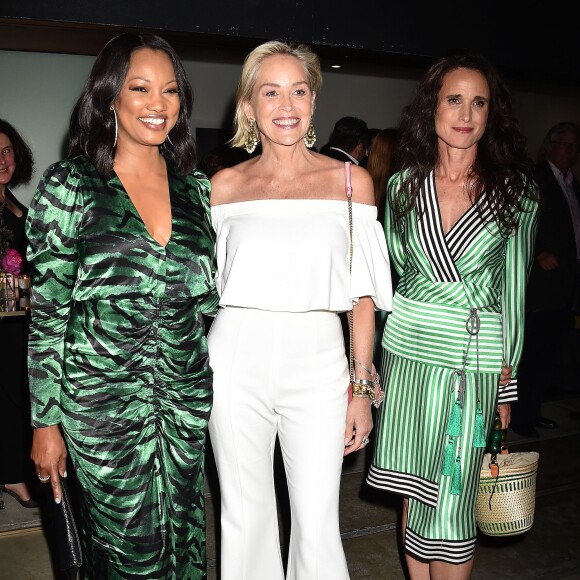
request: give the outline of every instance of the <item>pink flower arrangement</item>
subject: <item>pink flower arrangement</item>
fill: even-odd
[[[22,267],[23,259],[20,253],[16,250],[10,247],[5,253],[2,259],[2,263],[1,264],[2,268],[5,272],[12,273],[17,276],[20,274]]]

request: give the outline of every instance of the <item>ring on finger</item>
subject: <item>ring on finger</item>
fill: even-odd
[[[46,475],[47,476],[42,476],[39,474],[37,474],[39,480],[44,483],[49,481],[51,477],[50,474]]]
[[[370,441],[368,437],[364,437],[361,442],[361,445],[366,446]]]

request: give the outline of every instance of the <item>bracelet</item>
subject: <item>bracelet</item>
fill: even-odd
[[[355,383],[358,384],[365,386],[373,387],[374,389],[375,383],[375,382],[371,380],[365,379],[361,379],[355,378]]]
[[[372,378],[373,372],[370,370],[361,362],[357,359],[353,357],[353,361],[363,368]]]
[[[368,398],[373,402],[375,398],[375,388],[370,386],[364,385],[359,382],[352,383],[352,396],[360,398]]]

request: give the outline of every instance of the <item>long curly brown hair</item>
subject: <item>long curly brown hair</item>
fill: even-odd
[[[536,189],[533,179],[534,164],[527,150],[527,139],[520,130],[518,121],[514,115],[512,98],[509,89],[497,70],[485,57],[475,54],[462,53],[441,58],[432,65],[419,83],[412,99],[403,112],[400,125],[401,134],[397,150],[398,167],[404,170],[400,180],[392,180],[389,199],[396,216],[401,219],[415,207],[426,178],[436,167],[438,160],[438,139],[435,129],[435,118],[439,95],[445,77],[448,73],[461,68],[479,71],[486,78],[490,91],[489,114],[485,131],[478,143],[476,158],[468,172],[467,185],[472,204],[480,201],[477,206],[480,215],[490,210],[503,235],[507,236],[517,228],[518,214],[522,209],[521,199],[525,197],[536,198]]]

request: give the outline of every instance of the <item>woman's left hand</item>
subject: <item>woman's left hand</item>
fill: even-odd
[[[345,445],[344,456],[357,451],[365,447],[369,441],[369,436],[373,426],[373,422],[371,410],[371,401],[366,397],[353,397],[348,406],[347,412],[344,445]]]
[[[499,417],[501,421],[502,425],[502,431],[508,428],[511,421],[511,405],[508,403],[504,404],[499,404],[497,408]]]
[[[512,366],[508,366],[505,362],[502,366],[500,378],[499,383],[503,386],[507,385],[511,380],[512,368]]]

